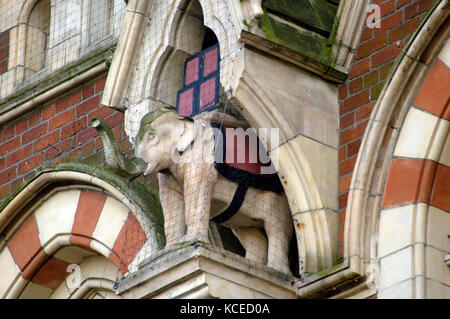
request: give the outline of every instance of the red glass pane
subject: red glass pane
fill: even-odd
[[[205,77],[214,72],[218,69],[218,49],[217,47],[205,53],[204,60],[204,77]]]
[[[192,60],[188,62],[187,61],[186,68],[185,81],[185,85],[189,85],[194,82],[198,80],[199,74],[198,75],[199,63],[199,58],[196,58]]]
[[[200,105],[199,107],[200,111],[211,106],[215,104],[216,92],[216,77],[213,77],[208,80],[204,82],[200,85]]]
[[[192,88],[183,92],[179,94],[178,114],[181,116],[191,116],[193,112],[193,101],[194,89]]]

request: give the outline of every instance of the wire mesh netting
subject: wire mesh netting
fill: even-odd
[[[198,241],[209,243],[210,247],[226,250],[246,258],[251,262],[273,268],[285,273],[298,274],[298,260],[293,224],[288,202],[276,173],[268,160],[266,139],[257,140],[265,134],[250,130],[237,105],[230,100],[232,78],[240,71],[232,67],[244,45],[237,39],[235,27],[228,1],[180,1],[154,0],[149,14],[145,16],[146,24],[135,63],[129,67],[133,70],[123,104],[125,108],[125,129],[132,144],[136,143],[140,124],[145,115],[160,110],[164,113],[152,121],[153,133],[140,136],[152,152],[141,154],[148,165],[149,175],[143,181],[158,195],[148,201],[161,202],[165,241],[158,240],[154,225],[144,213],[136,210],[134,220],[128,215],[120,248],[118,272],[127,275],[136,271],[147,261],[169,258],[169,252],[180,247],[180,243]],[[48,81],[59,72],[97,55],[105,49],[115,44],[121,32],[126,26],[122,25],[126,10],[126,3],[122,0],[66,0],[14,1],[0,0],[0,6],[8,6],[9,10],[0,10],[0,99],[4,99],[41,81]],[[158,210],[159,203],[151,209]],[[261,171],[272,167],[272,171]]]
[[[134,259],[132,272],[150,261],[155,262],[170,258],[172,252],[192,241],[208,242],[209,246],[228,251],[246,258],[251,263],[268,266],[285,273],[299,274],[299,260],[289,204],[275,170],[266,152],[267,134],[278,134],[277,129],[255,132],[240,114],[239,106],[231,101],[231,79],[239,71],[231,67],[242,47],[242,43],[230,38],[235,32],[228,1],[209,1],[207,5],[200,1],[171,2],[167,1],[154,1],[150,12],[129,85],[123,103],[126,108],[125,117],[125,129],[131,142],[136,145],[138,139],[149,151],[140,154],[149,165],[150,176],[145,178],[146,183],[157,189],[164,214],[164,223],[166,244],[163,250],[151,245],[144,245]],[[139,128],[146,114],[164,113],[152,122],[153,133],[138,137]],[[221,23],[214,24],[211,17],[220,17]],[[156,171],[160,172],[155,183]]]
[[[83,58],[115,43],[118,36],[126,5],[123,0],[98,0],[94,1],[72,0],[59,0],[19,1],[1,0],[0,6],[8,10],[0,10],[0,99],[4,99],[22,88],[35,85],[41,81],[51,79],[59,71],[79,62]]]

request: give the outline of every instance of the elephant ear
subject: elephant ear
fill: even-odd
[[[182,121],[182,125],[180,128],[180,134],[178,140],[176,144],[176,147],[179,152],[183,152],[191,145],[194,140],[196,136],[196,131],[197,131],[195,126],[194,123],[187,123],[186,121]]]

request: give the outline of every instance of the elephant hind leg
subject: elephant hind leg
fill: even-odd
[[[248,227],[244,228],[234,228],[233,232],[239,240],[246,251],[245,257],[254,262],[265,265],[267,262],[267,239],[260,229],[257,227]]]
[[[281,220],[274,220],[269,223],[265,223],[265,229],[267,234],[268,240],[268,259],[267,266],[278,270],[284,273],[292,274],[289,264],[289,256],[288,258],[290,242],[293,234],[293,229],[291,226],[290,222],[284,222]]]

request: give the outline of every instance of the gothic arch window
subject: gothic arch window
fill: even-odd
[[[220,75],[220,49],[218,43],[213,45],[188,58],[185,62],[183,82],[183,88],[177,92],[177,111],[180,116],[184,116],[191,117],[201,112],[211,110],[217,107],[218,102]]]
[[[175,31],[175,35],[168,53],[168,57],[163,61],[160,67],[160,71],[155,73],[159,75],[151,94],[151,100],[155,100],[160,103],[169,105],[175,107],[177,99],[177,92],[183,88],[184,76],[184,66],[186,59],[196,54],[204,49],[204,45],[210,45],[217,43],[217,39],[213,31],[208,28],[204,25],[202,7],[198,1],[191,1],[182,12],[184,12]]]
[[[48,43],[50,23],[50,17],[51,5],[50,0],[41,0],[37,1],[29,2],[24,7],[22,13],[22,17],[19,17],[18,44],[19,47],[17,51],[17,81],[21,81],[25,78],[40,71],[45,67],[46,61],[46,52],[48,48]]]
[[[84,55],[101,46],[111,45],[118,35],[119,26],[122,20],[125,9],[125,3],[120,0],[109,1],[105,0],[91,1],[73,0],[69,1],[57,0],[29,0],[24,2],[18,15],[17,25],[10,29],[8,70],[15,69],[14,83],[18,85],[31,76],[44,70],[52,72],[75,61]]]

